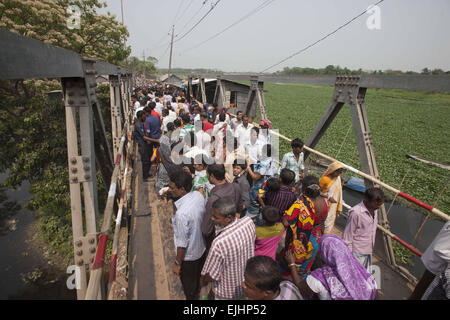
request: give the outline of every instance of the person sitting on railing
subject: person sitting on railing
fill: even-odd
[[[346,244],[353,253],[357,260],[370,272],[371,268],[373,248],[374,248],[378,221],[378,209],[384,204],[384,194],[382,190],[378,188],[368,188],[365,193],[364,200],[349,210],[346,226],[343,235],[343,239]]]

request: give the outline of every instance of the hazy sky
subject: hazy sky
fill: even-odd
[[[266,7],[212,40],[196,48],[192,48],[230,25],[262,4],[266,0],[221,0],[215,8],[192,32],[174,44],[172,67],[219,69],[225,71],[246,71],[259,72],[321,38],[365,10],[378,0],[275,0]],[[365,14],[338,32],[315,46],[270,70],[272,72],[293,66],[320,68],[330,64],[356,69],[392,69],[420,71],[424,67],[450,70],[450,0],[386,0],[380,4],[381,30],[369,30],[366,23],[370,15]],[[159,67],[168,67],[169,58],[168,45],[170,41],[169,32],[174,22],[176,40],[192,27],[211,7],[218,0],[210,0],[202,7],[203,0],[124,0],[124,21],[130,33],[127,44],[132,46],[132,55],[142,57],[145,49],[145,55],[160,58]],[[108,6],[107,10],[121,18],[120,0],[106,0]]]

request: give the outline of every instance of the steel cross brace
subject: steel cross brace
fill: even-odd
[[[365,108],[365,96],[367,88],[360,86],[360,76],[336,76],[334,95],[331,103],[323,116],[319,121],[306,143],[308,147],[313,148],[317,145],[321,138],[345,103],[350,104],[350,109],[362,171],[378,179],[379,175],[376,163],[375,154],[373,146],[373,142]],[[393,267],[397,267],[393,250],[391,238],[386,235],[383,235],[384,244],[387,260]],[[389,225],[384,204],[380,209],[379,219],[382,226],[389,230]],[[365,179],[366,189],[374,186],[373,182]],[[305,160],[309,156],[309,152],[305,151]]]

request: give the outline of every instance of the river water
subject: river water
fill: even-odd
[[[412,245],[423,253],[428,247],[442,228],[445,222],[433,219],[429,219],[415,242],[413,240],[416,233],[421,224],[424,220],[426,216],[422,213],[409,208],[394,204],[388,214],[388,219],[390,223],[390,230],[401,239]],[[403,266],[409,270],[419,280],[425,269],[419,257],[414,254],[411,260],[413,266],[402,264],[397,261],[398,264]],[[346,188],[344,188],[343,194],[344,202],[351,206],[354,206],[363,200],[363,194],[359,192]],[[346,222],[346,218],[341,216],[336,220],[336,224],[341,227],[345,227]],[[382,246],[382,242],[378,241],[378,245],[376,245],[376,249],[383,251]],[[388,211],[392,202],[385,202],[386,211]],[[377,232],[377,241],[381,239],[381,232]]]
[[[30,243],[32,228],[35,218],[32,212],[24,208],[25,203],[33,196],[29,193],[29,182],[24,182],[20,187],[15,190],[7,190],[8,201],[16,201],[23,208],[16,215],[10,218],[16,220],[16,229],[0,236],[0,275],[1,279],[0,292],[0,299],[76,299],[76,292],[68,289],[65,282],[68,275],[63,274],[50,264],[39,251],[33,248]],[[8,174],[3,172],[0,176],[0,183],[4,182]]]

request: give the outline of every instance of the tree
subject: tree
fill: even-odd
[[[47,96],[48,91],[62,89],[58,80],[26,80],[10,81],[0,80],[0,142],[3,146],[0,150],[0,167],[2,171],[10,169],[5,185],[11,188],[18,186],[25,180],[30,181],[30,192],[35,195],[25,206],[38,213],[41,229],[44,239],[57,250],[71,256],[73,251],[71,236],[71,216],[65,122],[65,112],[60,100],[52,100]],[[0,26],[10,31],[54,45],[78,52],[82,55],[122,65],[131,51],[130,47],[124,48],[124,40],[129,36],[126,27],[116,21],[116,17],[109,13],[105,15],[98,14],[96,10],[107,6],[98,0],[71,1],[63,0],[42,0],[38,1],[16,0],[5,0],[0,3]],[[70,15],[66,10],[69,4],[77,4],[81,10],[81,20],[80,29],[69,29],[66,22]],[[102,182],[101,174],[97,173],[100,211],[105,202],[106,189]]]

